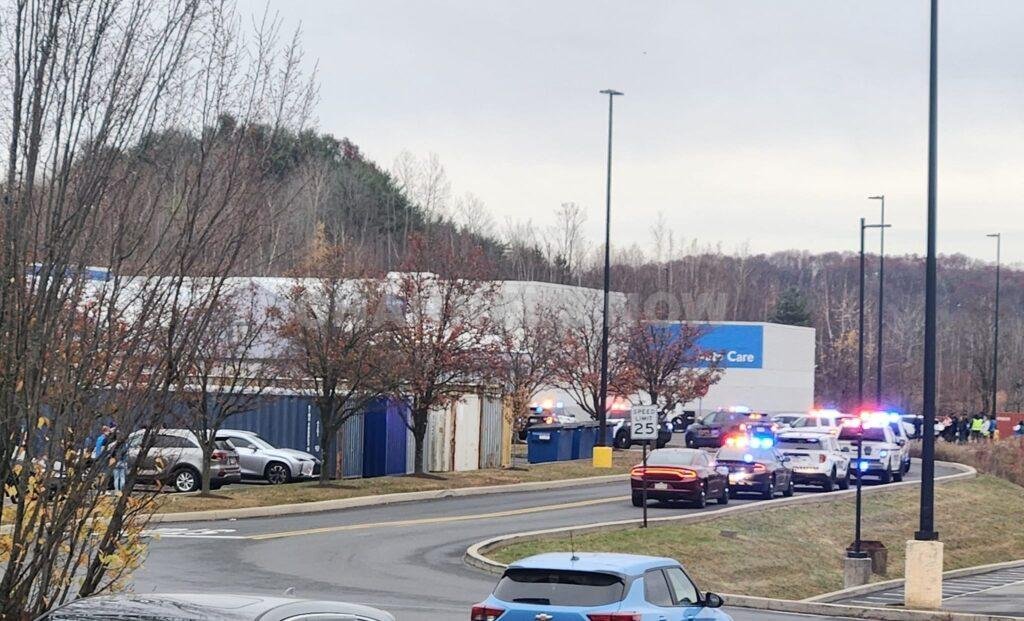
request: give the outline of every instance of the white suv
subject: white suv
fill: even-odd
[[[831,492],[837,487],[844,490],[849,487],[851,458],[840,447],[835,437],[829,433],[814,432],[784,431],[779,434],[776,448],[790,459],[789,465],[793,472],[794,484],[820,485],[825,492]]]
[[[829,410],[821,410],[817,411],[812,411],[791,423],[790,428],[795,431],[818,432],[824,432],[829,433],[834,436],[838,436],[841,428],[852,417],[837,411]]]
[[[845,426],[841,429],[838,439],[842,451],[848,454],[853,464],[852,473],[857,476],[877,476],[883,484],[894,480],[898,482],[903,480],[902,449],[888,423],[872,427],[869,422],[866,426]],[[862,458],[858,464],[856,459],[857,441],[862,438]]]

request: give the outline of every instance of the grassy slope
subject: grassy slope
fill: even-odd
[[[841,550],[852,540],[854,507],[853,499],[770,509],[761,512],[688,525],[673,525],[575,537],[576,550],[615,551],[668,556],[680,559],[703,587],[714,591],[798,599],[842,588]],[[1024,558],[1024,531],[1018,520],[1024,505],[1024,488],[989,475],[937,486],[937,527],[945,544],[945,569],[950,569]],[[889,549],[889,578],[902,576],[905,541],[912,538],[918,518],[918,488],[872,493],[864,496],[864,540],[880,539]],[[520,543],[491,554],[505,563],[537,552],[569,549],[568,539]]]
[[[627,473],[639,460],[639,454],[632,451],[615,451],[612,469],[594,469],[589,460],[534,465],[512,470],[483,470],[433,475],[427,478],[409,476],[356,479],[334,482],[328,487],[320,487],[317,482],[304,482],[277,486],[244,484],[227,486],[216,492],[214,497],[202,498],[195,495],[166,494],[162,496],[160,512],[173,512],[209,510],[307,502],[394,493],[557,480]]]

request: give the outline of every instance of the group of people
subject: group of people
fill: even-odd
[[[944,439],[950,442],[963,443],[972,443],[988,441],[998,439],[997,417],[981,413],[971,415],[946,417],[944,430],[940,433]],[[1014,435],[1019,436],[1024,434],[1024,421],[1013,427]]]
[[[95,462],[105,458],[112,478],[114,494],[119,494],[123,492],[128,464],[128,449],[126,440],[119,437],[116,426],[112,425],[103,425],[92,448],[92,458]]]

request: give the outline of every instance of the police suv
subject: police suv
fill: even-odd
[[[794,483],[798,485],[818,485],[826,492],[832,492],[835,488],[844,489],[849,488],[851,459],[848,453],[842,451],[835,437],[827,432],[815,432],[785,431],[778,435],[776,449],[791,459],[789,465],[793,472]]]
[[[861,421],[861,424],[848,424],[841,429],[838,439],[842,451],[850,456],[852,466],[851,471],[854,476],[877,476],[883,484],[894,480],[898,482],[903,480],[902,447],[888,424],[873,425],[868,421]],[[858,463],[857,456],[857,442],[862,442],[862,456]]]

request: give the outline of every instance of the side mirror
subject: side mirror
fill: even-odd
[[[722,598],[718,595],[710,592],[705,594],[704,602],[704,606],[708,608],[719,608],[723,606],[724,602]]]
[[[254,446],[253,446],[251,447],[250,448],[251,452],[254,454],[258,452],[258,448]]]
[[[725,466],[716,466],[715,471],[719,474],[724,476],[728,476],[729,472],[729,468]]]
[[[906,445],[907,441],[904,439],[898,439],[897,442],[898,445],[901,446],[901,447]]]

